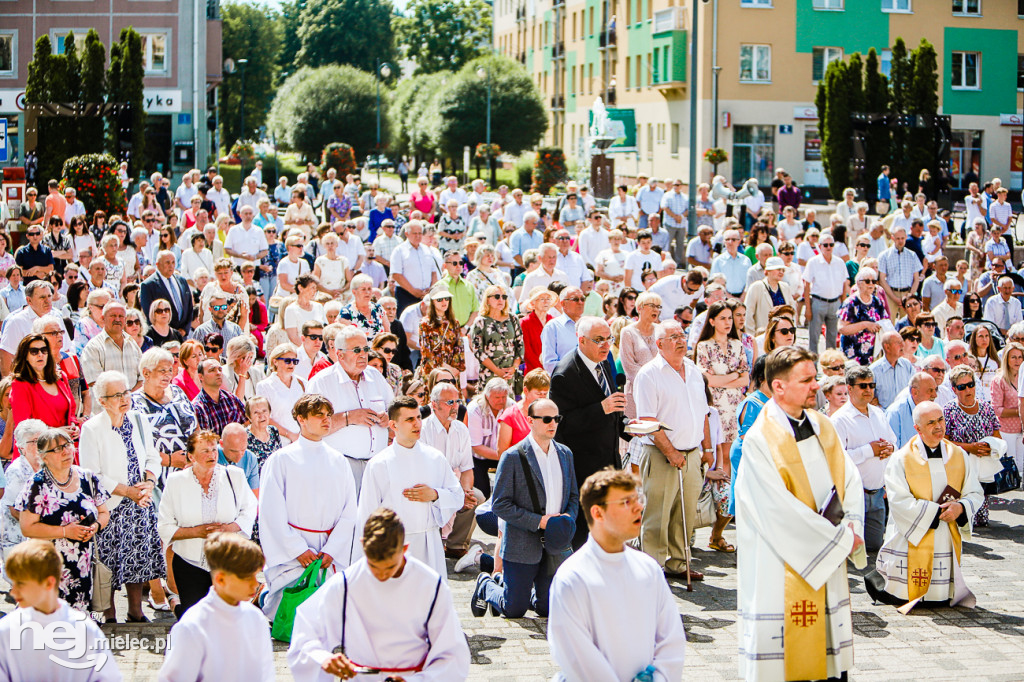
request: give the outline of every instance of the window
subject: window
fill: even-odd
[[[631,57],[626,56],[626,61],[625,67],[626,77],[626,85],[625,83],[626,90],[629,90],[631,86],[631,79],[632,75],[631,66]]]
[[[657,144],[661,145],[665,144],[666,140],[665,141],[666,124],[658,124],[657,129]]]
[[[958,188],[966,189],[970,182],[977,182],[981,172],[982,136],[982,131],[966,130],[952,130],[950,173],[953,178],[953,185]]]
[[[647,146],[646,157],[649,161],[653,159],[653,124],[647,124]]]
[[[664,75],[661,71],[660,66],[660,52],[659,48],[654,48],[653,53],[653,57],[652,82],[656,84],[665,81]]]
[[[879,69],[881,74],[888,78],[891,74],[892,62],[892,51],[888,49],[883,49],[879,55],[880,59]]]
[[[0,32],[0,76],[16,76],[16,66],[15,62],[16,52],[16,32]]]
[[[593,37],[594,33],[594,9],[592,6],[589,11],[589,27],[588,34]]]
[[[594,72],[594,64],[589,64],[588,91],[589,94],[593,94]]]
[[[680,127],[678,123],[673,123],[671,126],[671,133],[670,150],[672,157],[679,157],[680,135]]]
[[[952,0],[952,10],[954,14],[981,16],[981,0]]]
[[[1017,85],[1018,91],[1024,91],[1024,55],[1018,53],[1017,70]]]
[[[640,55],[637,55],[635,59],[635,87],[638,89],[642,87],[642,60]]]
[[[760,8],[772,8],[772,0],[741,0],[741,7]]]
[[[812,67],[812,80],[815,84],[822,80],[829,64],[834,61],[843,59],[843,52],[841,48],[829,47],[818,47],[813,48]]]
[[[844,0],[813,0],[812,7],[816,10],[844,10]]]
[[[955,89],[980,89],[980,53],[974,52],[953,52],[951,63],[951,86]]]
[[[65,40],[70,31],[74,33],[75,46],[80,57],[83,55],[85,38],[88,31],[87,29],[51,29],[50,36],[52,48],[55,55],[60,55],[65,54]]]
[[[770,185],[774,171],[774,126],[757,125],[753,126],[735,125],[733,137],[733,183],[738,187],[750,177],[755,177],[763,188]]]
[[[1024,0],[1017,0],[1017,12],[1018,16],[1024,16]]]
[[[166,74],[168,70],[167,48],[168,42],[168,33],[151,33],[139,32],[142,40],[144,72],[148,74]]]
[[[881,0],[881,9],[885,12],[911,12],[911,0]]]
[[[766,83],[771,81],[771,47],[767,45],[742,45],[740,57],[740,81],[751,83]]]

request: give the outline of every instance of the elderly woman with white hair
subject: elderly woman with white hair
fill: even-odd
[[[495,247],[489,244],[483,244],[478,247],[473,259],[474,268],[465,277],[466,282],[472,286],[479,302],[483,304],[485,300],[485,292],[489,286],[501,286],[511,299],[515,297],[511,285],[511,277],[494,266],[497,261],[497,253]]]
[[[129,246],[125,253],[134,255],[134,258],[128,258],[132,263],[126,262],[126,266],[131,271],[127,274],[131,280],[137,273],[141,275],[145,268],[153,263],[151,257],[155,252],[149,248],[150,233],[143,227],[136,227],[132,229],[130,236],[131,246]],[[154,233],[153,240],[158,239],[158,235]]]
[[[299,434],[299,427],[292,413],[292,408],[297,400],[306,392],[305,382],[294,374],[299,362],[298,354],[299,348],[288,341],[276,346],[268,357],[268,366],[272,373],[257,384],[256,391],[257,395],[266,398],[271,405],[270,423],[290,442],[297,441]]]
[[[500,377],[493,377],[486,384],[484,388],[470,403],[467,410],[467,420],[474,460],[474,488],[481,491],[485,497],[490,498],[491,488],[488,472],[490,468],[496,466],[501,454],[498,450],[498,441],[500,426],[498,419],[506,409],[515,405],[510,397],[511,389],[508,383]]]
[[[141,412],[131,409],[131,393],[123,374],[116,371],[107,371],[100,374],[93,387],[95,396],[103,409],[83,425],[79,453],[81,465],[95,473],[104,490],[110,495],[110,524],[98,537],[97,551],[99,559],[111,572],[112,589],[116,590],[126,584],[129,604],[127,622],[144,622],[148,620],[141,611],[143,584],[166,575],[165,558],[157,528],[157,514],[152,502],[152,493],[161,471],[161,459],[149,421]],[[110,607],[104,611],[107,622],[116,622],[116,608],[112,601]]]
[[[878,280],[878,274],[874,269],[866,267],[859,270],[856,279],[856,291],[849,296],[840,309],[838,315],[839,320],[840,348],[848,358],[856,360],[860,364],[866,366],[872,362],[874,353],[876,335],[882,328],[879,321],[889,319],[889,315],[880,297],[876,295]]]
[[[106,270],[104,278],[105,286],[116,292],[120,292],[128,281],[126,264],[121,260],[118,251],[122,240],[115,234],[107,234],[101,241],[101,252],[99,260],[104,264]]]
[[[187,466],[185,453],[187,438],[196,427],[196,419],[194,407],[183,389],[171,382],[174,376],[174,356],[164,348],[152,348],[143,354],[140,363],[143,386],[132,394],[132,409],[146,416],[152,432],[156,449],[159,454],[162,471],[159,478],[161,484],[169,472]]]
[[[353,298],[352,302],[343,307],[339,315],[339,319],[351,321],[355,326],[364,331],[368,340],[372,341],[375,336],[389,331],[390,327],[383,309],[380,305],[372,300],[373,280],[367,275],[361,273],[351,278],[351,291]]]
[[[42,462],[38,449],[37,440],[49,427],[39,419],[26,419],[13,428],[13,438],[21,456],[13,461],[8,467],[5,473],[6,481],[0,504],[0,518],[0,548],[5,564],[9,550],[25,539],[19,523],[20,512],[15,508],[16,501],[24,488],[41,468]]]
[[[346,292],[353,277],[353,272],[348,259],[338,253],[340,238],[333,232],[328,232],[320,240],[324,253],[316,258],[312,274],[318,279],[320,291],[328,294],[333,298],[338,298]]]
[[[244,403],[249,399],[257,395],[256,386],[265,379],[265,374],[261,368],[254,364],[257,353],[257,347],[251,336],[239,336],[230,340],[225,348],[226,358],[223,373],[223,389],[233,393]]]

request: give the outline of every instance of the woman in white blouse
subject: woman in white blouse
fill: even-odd
[[[250,538],[257,513],[257,499],[247,483],[244,471],[236,466],[218,465],[218,435],[212,431],[200,430],[190,434],[187,446],[188,459],[192,466],[169,475],[159,507],[159,533],[164,544],[169,545],[173,555],[171,567],[181,602],[175,609],[175,615],[180,619],[183,613],[206,596],[212,586],[212,580],[203,550],[203,539],[215,532],[238,532]]]
[[[182,253],[180,263],[180,272],[190,286],[196,287],[195,276],[196,271],[202,268],[211,273],[214,269],[212,253],[206,247],[206,236],[200,232],[195,232],[191,237],[191,248]]]
[[[268,359],[268,367],[273,371],[268,377],[257,384],[256,394],[267,399],[271,407],[271,424],[290,442],[297,440],[299,432],[298,424],[292,415],[292,408],[297,400],[305,393],[305,383],[293,374],[299,362],[297,347],[288,341],[275,346]]]

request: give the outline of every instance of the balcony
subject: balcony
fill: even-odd
[[[553,0],[552,6],[555,8],[564,7],[565,5],[565,0]]]
[[[525,7],[517,7],[515,15],[515,20],[517,23],[525,21],[526,15],[526,11]]]
[[[613,87],[609,87],[604,93],[604,101],[606,105],[612,106],[616,105],[616,89]]]
[[[681,7],[674,7],[655,12],[651,30],[653,35],[655,35],[675,30],[681,30],[685,28],[684,14]]]
[[[564,41],[558,41],[553,44],[551,50],[553,60],[554,59],[563,59],[565,56],[565,45]]]
[[[615,29],[609,29],[601,32],[599,36],[599,49],[614,48],[617,46],[617,38]]]
[[[221,15],[220,4],[219,0],[207,0],[207,20],[221,20]]]
[[[525,66],[526,62],[526,54],[523,50],[516,55],[516,60]]]
[[[564,110],[565,106],[565,97],[562,95],[558,95],[556,96],[552,96],[551,101],[551,109],[554,111],[560,110]]]

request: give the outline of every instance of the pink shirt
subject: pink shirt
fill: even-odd
[[[991,399],[993,408],[1000,421],[1000,433],[1022,434],[1022,422],[1019,416],[1003,418],[1003,410],[1016,408],[1018,404],[1018,392],[1017,388],[1008,384],[1001,375],[996,377],[990,385]]]

